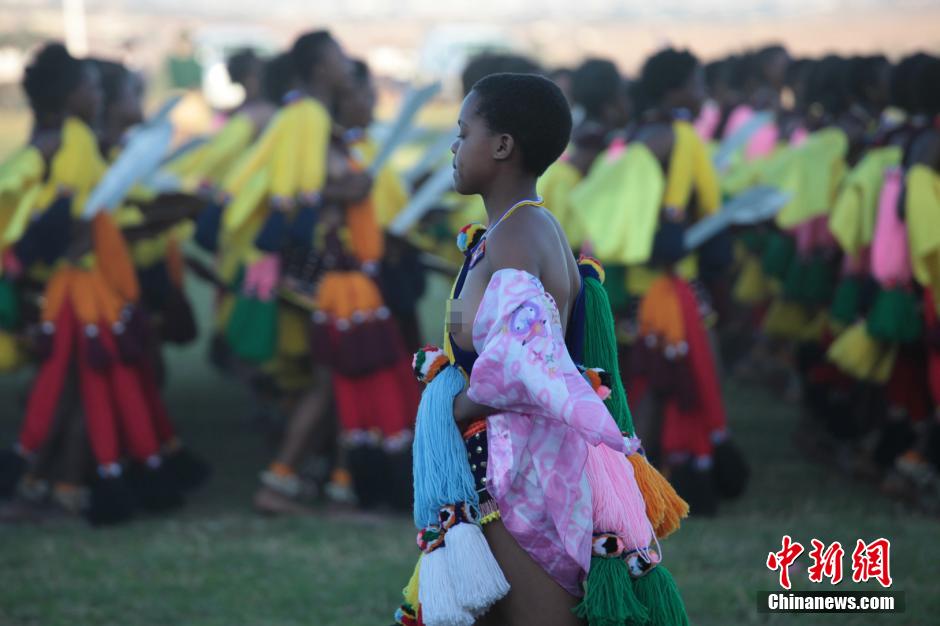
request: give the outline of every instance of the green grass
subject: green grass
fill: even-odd
[[[400,517],[372,523],[333,519],[277,520],[257,517],[249,507],[257,472],[266,463],[269,445],[248,422],[250,402],[246,392],[216,374],[205,364],[203,346],[171,351],[169,399],[190,443],[212,461],[216,470],[212,482],[191,500],[186,511],[171,517],[140,520],[122,527],[94,530],[78,522],[59,522],[38,526],[0,527],[0,622],[3,626],[116,625],[125,626],[190,625],[313,625],[370,626],[387,624],[416,557],[410,520]],[[797,420],[795,410],[755,389],[728,387],[731,425],[753,464],[753,481],[742,500],[724,507],[718,519],[687,521],[678,533],[664,542],[665,559],[679,584],[694,624],[932,624],[940,612],[938,522],[912,513],[862,485],[854,484],[802,459],[789,439]],[[899,615],[865,616],[813,615],[767,617],[756,612],[756,591],[776,589],[776,575],[763,566],[768,552],[777,549],[785,532],[808,546],[811,538],[842,542],[849,554],[858,536],[870,540],[883,535],[891,540],[894,589],[906,592],[907,612]],[[0,434],[6,442],[14,435],[19,419],[17,406],[29,377],[24,373],[0,379]],[[809,588],[804,569],[793,574],[796,588]],[[846,574],[851,577],[849,556],[845,558]]]

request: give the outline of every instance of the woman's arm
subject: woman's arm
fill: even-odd
[[[470,399],[467,394],[466,386],[455,398],[453,408],[455,421],[460,422],[472,421],[490,416],[499,412],[499,410],[485,405],[479,404]]]

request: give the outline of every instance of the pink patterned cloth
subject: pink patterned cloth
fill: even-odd
[[[487,419],[488,446],[487,489],[499,505],[502,522],[519,544],[567,591],[578,596],[582,595],[581,583],[590,565],[592,533],[592,495],[585,469],[589,446],[604,444],[620,452],[625,452],[624,440],[608,410],[578,370],[567,351],[557,306],[538,278],[522,270],[506,269],[493,273],[473,324],[473,344],[479,355],[471,371],[468,395],[473,401],[504,411]]]

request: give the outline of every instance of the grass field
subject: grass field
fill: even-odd
[[[248,422],[248,394],[207,367],[202,346],[172,351],[169,399],[190,443],[212,461],[216,470],[211,484],[192,498],[185,512],[166,518],[143,519],[122,527],[94,530],[76,521],[0,528],[0,626],[326,625],[375,626],[387,625],[416,556],[410,520],[403,518],[372,522],[331,519],[276,520],[257,517],[249,508],[257,472],[266,462],[268,445]],[[865,486],[853,484],[803,460],[791,442],[796,411],[757,390],[730,386],[727,390],[733,429],[753,464],[753,482],[741,501],[725,506],[717,519],[692,519],[664,543],[665,557],[683,592],[692,622],[703,625],[750,624],[936,624],[940,611],[939,522],[901,508]],[[764,566],[768,551],[778,550],[785,532],[808,546],[811,538],[842,542],[850,554],[857,537],[869,540],[882,536],[891,539],[894,589],[906,592],[907,612],[899,615],[865,616],[811,615],[770,617],[756,613],[756,591],[776,589],[776,575]],[[19,420],[17,407],[29,378],[27,373],[0,378],[0,437],[11,442]],[[793,573],[796,588],[807,588],[804,556]],[[850,558],[846,555],[846,571],[851,579]]]

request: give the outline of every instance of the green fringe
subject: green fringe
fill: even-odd
[[[8,330],[12,330],[18,327],[20,322],[20,310],[18,298],[15,288],[8,280],[0,279],[0,329]]]
[[[619,369],[616,338],[611,305],[604,287],[597,279],[590,277],[584,279],[585,301],[584,365],[590,368],[599,367],[608,372],[611,378],[611,394],[605,402],[621,431],[632,436],[635,431],[631,413]]]
[[[832,265],[820,256],[814,255],[805,266],[804,282],[801,301],[808,306],[821,306],[830,301],[835,281]]]
[[[760,254],[762,250],[766,249],[769,235],[766,231],[753,229],[742,232],[738,238],[751,254]]]
[[[637,626],[649,624],[649,613],[636,596],[629,572],[623,560],[619,558],[592,557],[590,569],[585,585],[585,594],[583,600],[573,610],[578,617],[588,621],[589,626],[623,626],[627,624]]]
[[[859,314],[861,282],[857,277],[847,277],[840,281],[836,289],[830,309],[830,315],[832,320],[846,326],[853,324],[856,320]]]
[[[769,276],[781,280],[785,279],[795,254],[795,243],[792,238],[778,231],[767,236],[762,261],[764,272]]]
[[[648,609],[650,626],[688,626],[689,622],[685,607],[677,586],[670,572],[662,565],[658,565],[644,576],[633,581],[634,592],[638,600]]]
[[[909,343],[915,341],[921,337],[923,332],[921,316],[918,308],[919,304],[914,294],[906,289],[882,290],[876,298],[867,320],[867,330],[872,337],[880,341],[894,343]]]
[[[807,264],[798,258],[794,258],[787,269],[783,284],[783,296],[788,300],[798,302],[803,302],[803,293],[807,270]]]
[[[236,356],[251,362],[260,363],[269,360],[274,356],[277,342],[278,304],[276,300],[264,301],[238,294],[226,330],[226,339]]]

